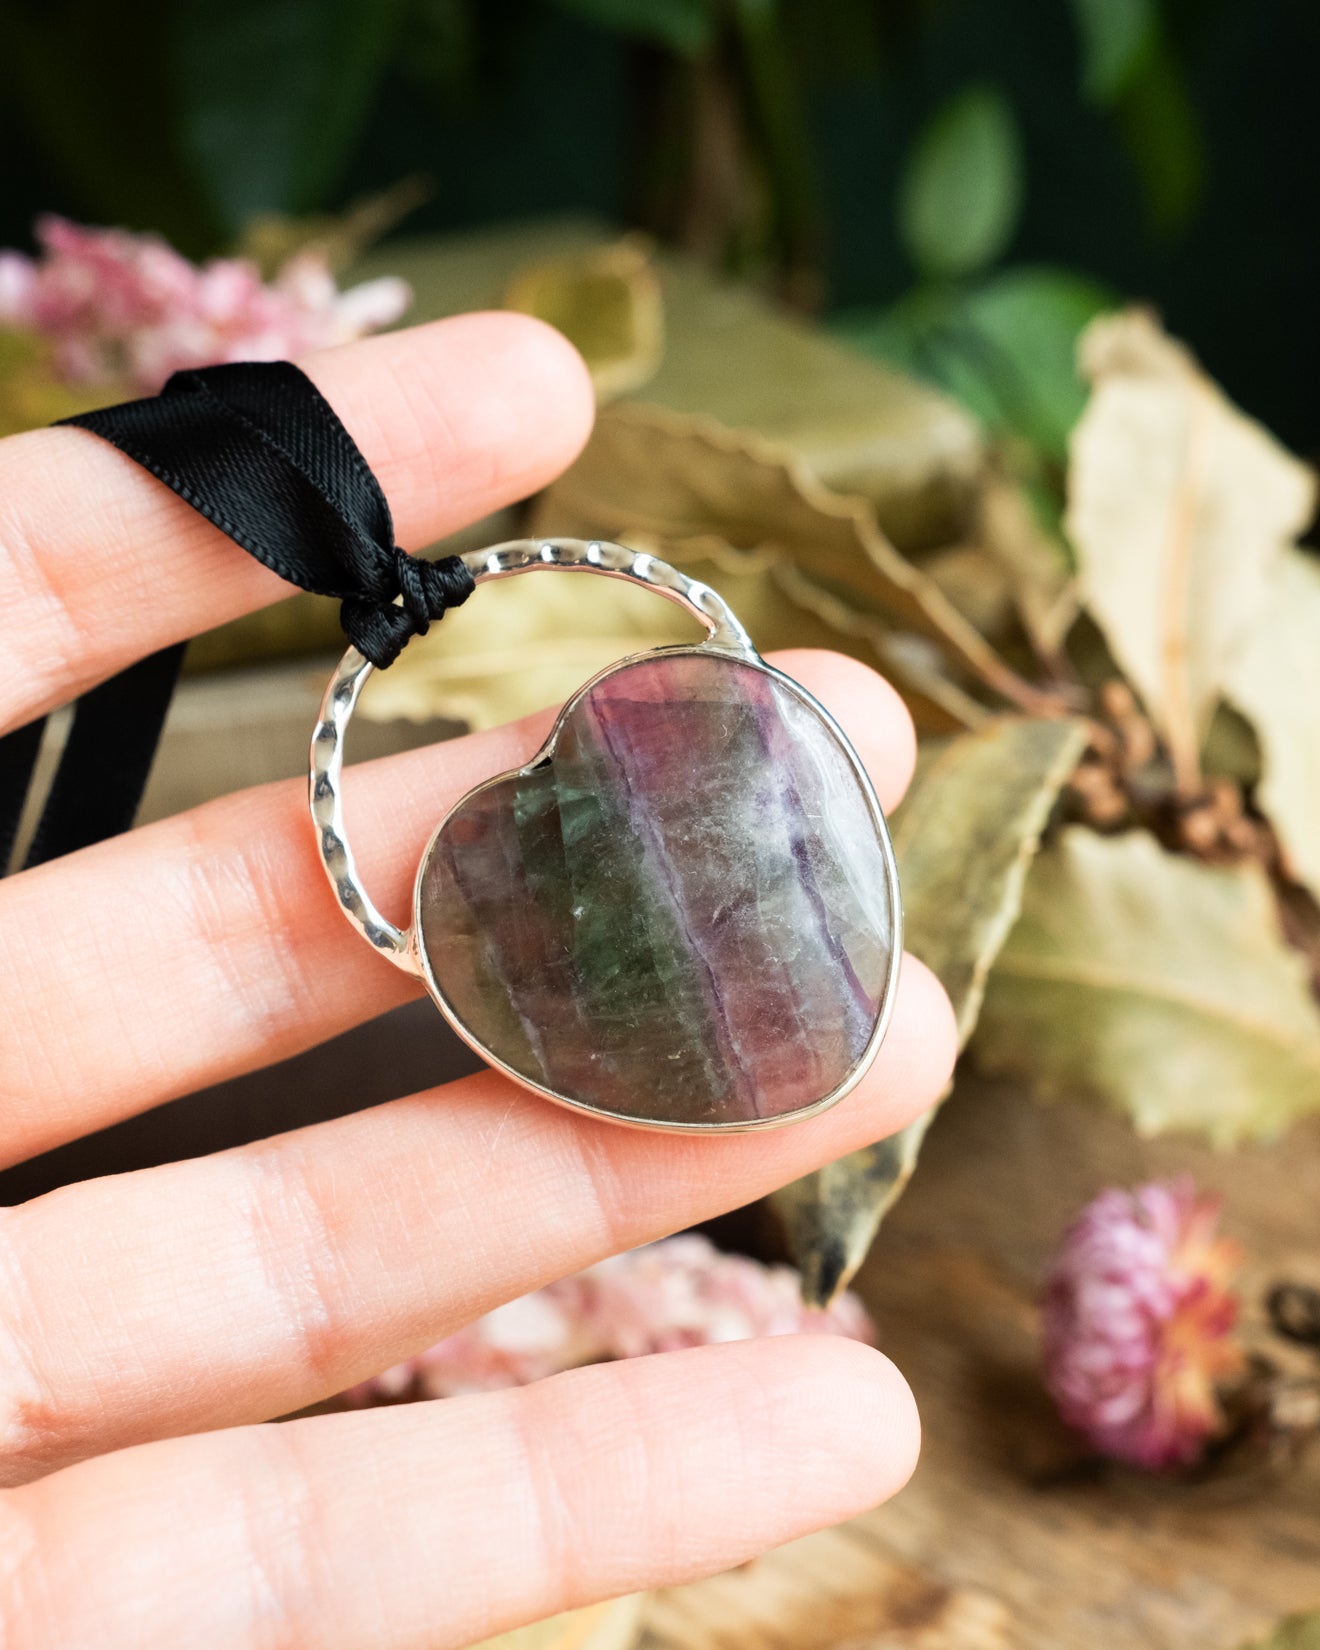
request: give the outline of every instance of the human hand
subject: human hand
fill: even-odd
[[[836,1337],[792,1337],[671,1354],[578,1371],[509,1393],[267,1424],[419,1351],[494,1306],[600,1259],[738,1205],[906,1123],[943,1089],[953,1056],[952,1016],[938,984],[909,958],[886,1042],[859,1088],[826,1115],[770,1134],[699,1138],[638,1133],[580,1117],[525,1093],[494,1072],[212,1157],[72,1186],[0,1213],[0,1537],[0,1640],[8,1650],[321,1650],[440,1650],[595,1599],[710,1573],[873,1504],[900,1487],[915,1460],[918,1424],[906,1385],[879,1352]],[[13,1162],[177,1096],[291,1055],[399,1004],[414,988],[345,925],[318,863],[301,782],[237,794],[0,883],[0,1159]],[[58,428],[0,442],[0,733],[19,726],[146,653],[287,594],[287,587],[121,454],[80,430]],[[505,315],[464,317],[330,351],[305,363],[382,479],[404,545],[421,545],[543,485],[573,457],[590,428],[591,388],[570,347],[536,321]],[[355,841],[386,909],[406,910],[409,880],[434,821],[473,783],[526,758],[548,729],[550,715],[376,763],[348,777]],[[848,731],[891,809],[913,767],[912,727],[896,694],[860,663],[806,651],[779,657]]]

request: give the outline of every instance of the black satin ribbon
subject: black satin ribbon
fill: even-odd
[[[473,578],[458,556],[425,562],[397,547],[385,493],[348,432],[308,377],[289,362],[232,364],[176,373],[158,396],[84,414],[62,421],[94,432],[143,466],[248,552],[291,584],[341,601],[341,621],[349,641],[379,669],[391,664],[408,640],[472,594]],[[138,807],[182,658],[182,643],[140,662],[82,697],[26,863],[36,864],[127,829]],[[10,859],[40,743],[40,722],[0,739],[0,875]]]

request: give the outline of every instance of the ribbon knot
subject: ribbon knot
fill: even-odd
[[[262,563],[298,587],[341,600],[341,621],[349,640],[378,669],[391,664],[408,640],[471,595],[475,581],[458,556],[428,561],[411,556],[396,546],[390,509],[378,481],[342,423],[308,377],[290,362],[230,363],[174,373],[158,396],[88,413],[66,420],[100,435],[152,473]]]
[[[381,595],[345,598],[341,607],[341,623],[350,642],[377,668],[386,668],[414,635],[426,635],[431,623],[463,603],[476,587],[472,575],[457,555],[435,560],[418,559],[394,545],[391,552],[395,589],[402,605],[394,600],[394,590]]]
[[[351,436],[306,375],[288,362],[229,364],[174,374],[160,395],[65,419],[100,436],[141,465],[258,560],[295,586],[341,600],[341,620],[352,644],[379,669],[391,664],[408,640],[470,595],[475,582],[459,557],[420,561],[397,547],[385,494]],[[31,866],[128,829],[137,807],[184,652],[181,642],[135,664],[82,697],[26,861]],[[0,876],[10,857],[40,745],[42,726],[38,721],[0,740]]]

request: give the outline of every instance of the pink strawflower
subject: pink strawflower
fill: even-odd
[[[31,324],[36,274],[34,261],[15,251],[0,250],[0,326],[28,328]]]
[[[401,1397],[444,1397],[521,1385],[579,1365],[705,1344],[803,1332],[833,1333],[872,1342],[875,1330],[859,1300],[847,1293],[825,1312],[803,1307],[798,1274],[788,1267],[768,1267],[745,1257],[718,1252],[704,1237],[686,1233],[604,1261],[583,1272],[504,1305],[417,1356],[350,1390],[345,1396],[353,1403],[364,1404]]]
[[[33,331],[53,342],[56,371],[71,383],[124,383],[142,393],[154,393],[174,370],[229,361],[279,359],[349,340],[392,323],[402,315],[412,297],[405,282],[385,276],[340,293],[325,258],[311,249],[296,253],[267,285],[255,264],[243,259],[222,259],[195,266],[159,238],[116,229],[87,228],[47,215],[35,227],[41,254],[34,260],[15,252],[0,252],[0,326]]]
[[[1194,1462],[1224,1421],[1216,1385],[1239,1369],[1243,1353],[1232,1336],[1239,1306],[1229,1286],[1241,1260],[1237,1244],[1214,1233],[1220,1210],[1219,1199],[1199,1196],[1189,1176],[1125,1191],[1109,1188],[1087,1206],[1069,1229],[1046,1282],[1044,1301],[1044,1378],[1063,1418],[1104,1455],[1147,1469],[1166,1469]]]

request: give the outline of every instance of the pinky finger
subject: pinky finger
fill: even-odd
[[[318,1650],[443,1650],[591,1601],[711,1573],[872,1505],[899,1489],[914,1464],[919,1433],[912,1399],[900,1376],[879,1353],[840,1338],[794,1337],[695,1350],[573,1372],[518,1391],[244,1429],[146,1445],[74,1467],[0,1499],[0,1641],[17,1650],[96,1644],[99,1650],[265,1650],[274,1645],[318,1646]]]

